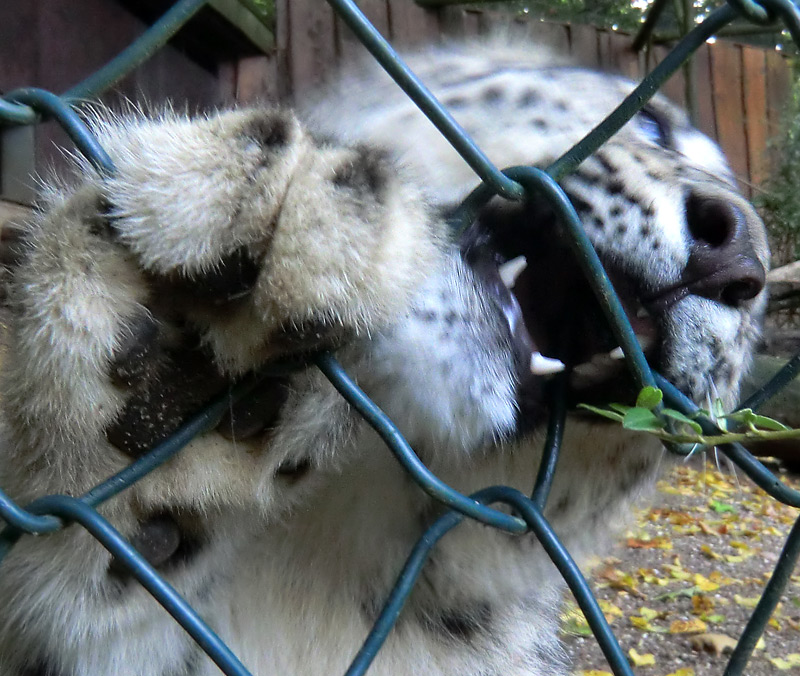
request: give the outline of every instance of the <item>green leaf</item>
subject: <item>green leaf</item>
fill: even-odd
[[[623,422],[623,416],[622,414],[581,403],[582,404],[578,404],[578,408],[582,408],[598,415],[615,421],[616,422]]]
[[[690,427],[697,435],[702,435],[703,431],[701,425],[697,422],[689,418],[679,411],[673,409],[665,408],[660,412],[664,415]]]
[[[791,429],[778,421],[762,415],[757,414],[748,408],[739,410],[725,416],[725,418],[748,425],[753,428],[758,428],[777,431],[782,431]]]
[[[634,407],[627,411],[622,420],[623,427],[630,430],[639,431],[659,431],[664,429],[663,421],[656,416],[652,411],[646,408]]]
[[[613,410],[624,415],[629,409],[630,411],[631,406],[618,403],[608,403],[608,407]]]
[[[711,500],[709,504],[714,511],[718,513],[736,513],[737,510],[731,505],[714,500]]]
[[[647,386],[641,390],[637,398],[636,407],[651,410],[655,409],[661,402],[663,398],[663,394],[661,390],[650,386]]]

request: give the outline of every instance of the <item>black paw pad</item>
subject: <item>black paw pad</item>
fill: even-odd
[[[148,375],[156,365],[158,354],[159,323],[151,314],[144,312],[128,322],[121,335],[117,352],[110,364],[109,372],[112,382],[119,386],[133,386],[148,379]]]
[[[168,514],[158,514],[139,524],[138,530],[129,540],[132,545],[148,563],[157,568],[163,566],[173,557],[180,547],[182,536],[180,528],[174,518]],[[127,569],[118,559],[113,558],[109,566],[109,573],[120,578],[127,575]]]
[[[348,340],[354,337],[353,331],[347,328],[316,320],[306,320],[304,321],[289,321],[271,338],[271,342],[280,352],[294,354],[301,354],[323,349],[334,349],[340,346]]]
[[[211,356],[199,348],[187,348],[165,356],[164,361],[157,366],[157,373],[151,376],[144,387],[132,392],[119,416],[106,430],[106,439],[122,452],[132,457],[139,457],[170,436],[183,423],[229,384],[216,367]]]
[[[174,274],[167,279],[162,292],[172,294],[180,305],[182,297],[187,302],[221,306],[247,296],[255,286],[260,270],[260,261],[252,257],[246,247],[240,247],[221,259],[214,268],[204,273],[197,273],[190,276]],[[156,281],[156,287],[163,286]],[[162,291],[160,287],[156,292]]]
[[[202,539],[172,513],[162,512],[153,515],[140,522],[136,531],[129,539],[130,543],[153,568],[166,569],[179,564],[186,564],[202,548]],[[109,565],[108,571],[111,576],[121,579],[131,576],[128,570],[118,559],[113,558]]]
[[[258,435],[272,428],[277,420],[288,395],[285,379],[281,378],[267,378],[252,392],[242,400],[234,404],[231,409],[222,419],[217,427],[217,431],[226,438],[234,440],[244,440]]]

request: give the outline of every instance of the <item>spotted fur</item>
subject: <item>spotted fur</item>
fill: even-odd
[[[2,367],[3,416],[0,485],[22,504],[50,492],[79,495],[170,434],[182,419],[237,378],[274,358],[331,348],[364,390],[393,418],[425,462],[447,482],[465,492],[498,483],[530,491],[540,456],[546,378],[524,373],[531,350],[519,318],[557,299],[556,316],[529,330],[537,344],[584,312],[550,272],[571,264],[545,204],[508,205],[496,199],[480,214],[474,233],[507,232],[524,243],[544,232],[513,295],[498,282],[496,257],[478,240],[453,244],[443,215],[478,182],[473,173],[385,76],[364,66],[299,109],[241,109],[191,119],[168,114],[156,118],[99,116],[95,131],[118,169],[111,179],[78,165],[72,186],[52,192],[46,207],[19,239],[10,289],[8,355]],[[100,509],[210,624],[256,676],[277,673],[343,673],[375,619],[411,546],[441,509],[412,484],[378,438],[314,368],[266,380],[247,401],[234,405],[215,430],[194,440],[183,452]],[[749,284],[768,263],[763,227],[736,189],[721,152],[660,98],[563,182],[605,264],[652,304],[659,331],[659,366],[698,402],[715,391],[730,406],[757,335],[765,295]],[[9,676],[208,676],[219,672],[168,616],[86,532],[74,526],[50,536],[21,538],[0,573],[0,673]],[[439,543],[370,674],[470,674],[562,675],[568,673],[556,636],[561,581],[533,535],[513,536],[467,522]],[[624,80],[553,62],[550,55],[472,45],[410,55],[411,64],[498,165],[548,164],[598,122],[632,86]],[[570,422],[546,515],[577,558],[597,549],[655,477],[663,454],[655,443],[576,415]],[[748,258],[747,271],[736,269],[726,235],[706,225],[716,218]]]

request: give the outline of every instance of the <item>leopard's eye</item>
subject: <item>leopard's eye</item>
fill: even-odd
[[[649,106],[645,106],[637,115],[635,119],[639,129],[648,140],[662,147],[667,148],[672,146],[671,134],[669,125],[666,119],[661,115],[657,113]]]

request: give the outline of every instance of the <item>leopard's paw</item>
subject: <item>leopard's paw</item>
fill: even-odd
[[[379,329],[404,315],[417,288],[440,260],[445,227],[432,216],[421,192],[387,153],[368,147],[350,148],[315,139],[290,112],[277,109],[231,111],[194,120],[168,115],[158,119],[106,119],[95,124],[98,138],[116,165],[115,175],[103,178],[86,167],[79,185],[53,197],[49,206],[23,235],[9,288],[9,359],[3,367],[4,416],[12,438],[9,466],[25,475],[10,480],[32,492],[85,490],[171,434],[189,416],[238,377],[274,357],[342,344],[347,338]],[[237,451],[225,436],[240,440],[257,436],[283,410],[300,410],[301,400],[284,405],[298,390],[270,380],[213,433],[198,441],[182,472],[173,471],[169,490],[178,502],[230,490],[251,491],[250,478],[278,476],[307,462],[289,439],[266,460]],[[54,470],[41,485],[28,480],[43,466]],[[234,473],[241,488],[221,487]],[[337,404],[315,400],[315,412]]]
[[[404,312],[415,289],[438,259],[443,226],[433,219],[419,189],[385,151],[366,147],[349,148],[316,139],[286,110],[242,110],[191,121],[180,118],[101,124],[100,135],[117,168],[117,175],[101,184],[110,209],[110,224],[119,239],[136,256],[152,287],[179,298],[180,313],[199,330],[221,367],[240,373],[265,359],[283,353],[335,346],[350,336],[363,334],[393,321]]]

